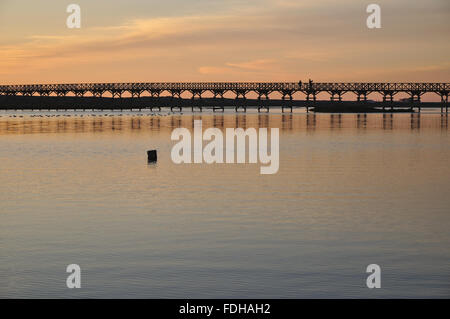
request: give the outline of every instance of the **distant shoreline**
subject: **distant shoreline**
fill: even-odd
[[[288,110],[296,108],[306,108],[311,111],[315,112],[338,113],[369,112],[411,112],[420,108],[440,108],[445,111],[446,104],[438,102],[426,102],[414,103],[402,101],[385,102],[371,101],[335,101],[319,100],[315,101],[268,99],[270,100],[217,98],[188,99],[167,97],[141,97],[137,98],[127,97],[118,98],[104,97],[83,97],[67,96],[63,97],[51,96],[14,96],[0,95],[0,110],[81,110],[102,110],[147,109],[152,110],[162,108],[171,108],[180,111],[186,108],[193,108],[197,110],[210,108],[216,110],[238,108],[240,112],[246,109],[260,109],[264,112],[271,108],[283,108]]]

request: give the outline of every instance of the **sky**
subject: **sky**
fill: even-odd
[[[295,81],[312,79],[317,82],[369,81],[374,82],[450,82],[450,0],[375,0],[371,1],[351,0],[226,0],[129,0],[125,1],[111,0],[0,0],[0,84],[11,84],[92,82],[227,81]],[[65,25],[68,14],[65,9],[71,2],[81,6],[81,29],[70,29]],[[365,25],[368,14],[365,9],[371,2],[381,6],[381,29],[370,29]]]

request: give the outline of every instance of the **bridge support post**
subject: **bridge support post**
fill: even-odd
[[[202,106],[200,105],[201,101],[201,99],[196,100],[194,97],[192,97],[191,102],[192,103],[191,107],[191,111],[194,112],[196,106],[199,108],[200,112],[202,112]],[[198,101],[199,105],[196,105],[197,103]]]
[[[329,92],[331,96],[330,97],[330,101],[334,101],[338,100],[340,103],[342,100],[342,91],[333,91]],[[337,97],[334,96],[337,95]]]
[[[242,105],[240,105],[239,94],[236,95],[235,104],[235,113],[236,111],[237,113],[239,108],[243,108],[245,113],[247,109],[247,103],[245,93],[244,93],[242,94],[241,94],[243,98],[242,99]]]
[[[361,102],[361,97],[363,97],[363,102],[367,102],[367,92],[365,91],[359,91],[355,92],[357,95],[357,101],[360,102]]]
[[[202,93],[205,91],[196,89],[189,92],[192,94],[191,101],[192,105],[190,106],[193,113],[196,106],[200,109],[200,112],[202,112]],[[197,104],[198,102],[198,106]],[[196,98],[197,97],[199,98]]]
[[[265,94],[265,95],[265,99],[261,99],[262,96],[264,96],[264,95],[259,95],[258,98],[258,113],[262,112],[261,111],[261,109],[266,109],[266,112],[269,112],[269,108],[268,103],[269,98],[267,94]]]
[[[448,93],[447,96],[445,98],[445,113],[448,113]]]
[[[218,94],[220,97],[219,107],[213,107],[213,111],[217,110],[215,109],[220,109],[223,113],[224,111],[225,101],[223,96],[224,92],[214,92],[214,96],[215,100]]]
[[[421,109],[421,95],[425,92],[419,91],[411,91],[407,93],[411,94],[410,95],[411,104],[411,108],[412,112],[414,109],[414,107],[417,103],[418,110],[420,113]]]
[[[306,109],[307,113],[309,113],[310,101],[311,103],[310,94],[311,96],[312,94],[313,102],[316,102],[316,94],[318,94],[314,91],[307,91],[306,98]]]
[[[307,93],[306,98],[308,99],[306,99],[309,103],[310,99],[310,95],[312,95],[314,103],[315,101],[316,103],[316,94],[318,93],[314,92],[309,92],[311,93]]]
[[[289,100],[290,101],[286,102],[285,97],[285,95],[282,96],[282,113],[284,113],[284,108],[290,108],[290,112],[292,113],[293,112],[292,99],[293,101],[292,95],[289,94]],[[288,103],[288,106],[286,106],[286,103]]]
[[[386,90],[388,91],[383,91],[381,92],[383,96],[383,110],[384,112],[385,108],[387,101],[390,105],[391,112],[394,108],[393,100],[394,101],[393,97],[396,93],[397,92],[390,90]]]
[[[441,113],[445,112],[444,111],[444,106],[445,108],[446,114],[448,111],[448,93],[444,92],[443,94],[442,92],[438,94],[441,96]]]

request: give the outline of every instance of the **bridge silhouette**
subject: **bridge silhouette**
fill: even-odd
[[[395,107],[404,106],[405,104],[394,103],[394,97],[399,93],[406,93],[409,97],[410,105],[416,105],[420,111],[422,94],[431,93],[437,94],[441,99],[441,111],[444,107],[448,112],[448,98],[450,91],[450,83],[382,83],[360,82],[339,83],[315,82],[311,81],[303,83],[299,82],[163,82],[141,83],[90,83],[56,84],[4,85],[0,85],[0,95],[6,96],[41,97],[49,97],[54,96],[64,98],[70,94],[80,98],[90,94],[93,98],[102,98],[105,93],[111,94],[112,99],[122,99],[125,93],[130,94],[132,99],[140,99],[144,98],[143,94],[148,93],[150,98],[159,99],[164,92],[168,92],[173,101],[180,100],[203,101],[205,92],[209,92],[214,96],[208,100],[221,109],[220,102],[224,100],[224,93],[233,92],[236,101],[240,101],[240,104],[236,104],[236,110],[240,107],[246,108],[247,93],[253,92],[257,94],[258,111],[262,108],[268,109],[268,105],[263,102],[270,100],[270,95],[277,92],[281,97],[281,106],[284,111],[285,107],[292,109],[293,95],[298,92],[305,94],[305,102],[316,102],[318,93],[328,92],[331,102],[341,102],[344,94],[353,93],[356,98],[356,102],[367,102],[368,95],[375,93],[381,94],[383,108],[388,105]],[[191,99],[185,99],[180,96],[186,92],[190,93]],[[202,104],[191,104],[192,109],[196,106],[202,109]],[[306,108],[311,105],[307,103]]]

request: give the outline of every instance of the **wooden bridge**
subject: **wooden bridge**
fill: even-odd
[[[300,92],[306,95],[306,101],[316,101],[319,93],[325,92],[329,94],[331,101],[342,101],[343,94],[352,93],[358,102],[367,101],[367,97],[373,93],[381,94],[384,102],[394,102],[394,96],[399,93],[407,93],[412,103],[420,103],[422,95],[429,93],[437,94],[448,110],[448,98],[450,91],[450,83],[382,83],[360,82],[339,83],[317,82],[309,81],[304,83],[300,82],[163,82],[141,83],[88,83],[66,84],[41,84],[19,85],[0,85],[0,95],[13,96],[50,96],[65,97],[70,94],[76,97],[83,97],[87,95],[100,98],[106,93],[110,94],[113,99],[122,97],[124,93],[130,94],[132,98],[140,98],[146,93],[153,98],[158,98],[166,91],[173,98],[181,98],[181,94],[188,92],[193,100],[201,100],[206,92],[210,92],[214,99],[223,99],[226,92],[232,92],[237,100],[245,100],[250,92],[256,93],[258,100],[269,100],[271,93],[278,93],[283,101],[292,101],[295,93]]]

